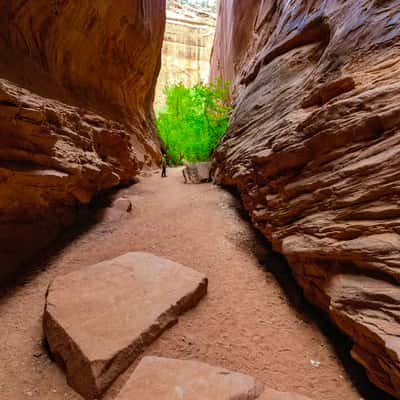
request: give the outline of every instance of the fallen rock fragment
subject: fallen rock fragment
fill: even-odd
[[[165,330],[177,322],[178,316],[196,305],[207,292],[207,278],[202,274],[174,262],[146,253],[139,252],[126,254],[55,279],[48,289],[43,324],[45,335],[52,353],[57,361],[65,368],[69,385],[88,400],[99,397],[116,378],[137,358],[139,354]]]
[[[119,395],[116,400],[131,400],[135,399],[146,400],[176,400],[181,399],[196,400],[308,400],[304,397],[285,393],[280,393],[272,390],[266,389],[252,377],[196,361],[187,361],[155,357],[144,357]]]
[[[229,400],[243,399],[254,400],[262,393],[263,387],[255,381],[252,377],[228,371],[222,368],[214,367],[195,361],[186,361],[154,357],[145,357],[141,362],[116,400],[129,400],[133,399],[150,400],[166,400],[179,399],[202,400],[208,399]]]
[[[199,162],[197,163],[189,164],[184,167],[183,171],[183,175],[186,183],[201,184],[199,183],[209,182],[211,179],[211,170],[212,162]]]
[[[132,208],[132,203],[129,199],[125,197],[121,197],[114,201],[113,206],[117,209],[123,212],[131,212]]]
[[[102,210],[100,210],[98,218],[106,222],[112,222],[117,221],[131,213],[132,209],[132,203],[130,199],[125,197],[120,197],[113,202],[110,206]]]

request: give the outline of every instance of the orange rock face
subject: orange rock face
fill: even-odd
[[[78,206],[89,202],[99,191],[132,181],[140,168],[151,164],[160,157],[154,129],[152,105],[156,81],[160,66],[160,57],[165,17],[165,0],[116,1],[92,0],[83,3],[77,0],[50,2],[46,0],[10,1],[0,0],[0,281],[25,260],[55,237],[60,231],[74,222]]]
[[[353,357],[366,367],[371,380],[382,389],[400,399],[400,211],[399,207],[400,189],[400,47],[400,1],[255,1],[251,2],[225,0],[221,3],[212,63],[213,74],[233,82],[234,109],[228,133],[216,154],[216,178],[221,183],[237,187],[256,227],[272,242],[275,249],[285,255],[307,297],[330,314],[334,322],[354,340]]]
[[[159,77],[156,91],[155,106],[156,111],[161,110],[165,105],[166,100],[164,91],[166,86],[182,83],[187,86],[193,86],[199,83],[208,81],[210,69],[210,56],[215,30],[216,15],[212,7],[197,7],[174,0],[167,0],[167,6],[165,36],[162,53],[162,65]]]

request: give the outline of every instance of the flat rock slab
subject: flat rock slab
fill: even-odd
[[[115,400],[244,400],[307,400],[306,398],[286,393],[280,393],[264,389],[263,385],[250,376],[232,372],[222,368],[212,366],[196,361],[186,361],[154,357],[144,357],[125,386]]]
[[[154,357],[144,357],[119,395],[116,400],[176,400],[180,399],[195,400],[252,400],[257,399],[263,390],[263,386],[255,381],[252,377],[194,361],[186,361]]]
[[[43,323],[45,335],[54,358],[65,367],[69,384],[86,399],[98,398],[114,380],[137,358],[139,354],[165,330],[176,322],[179,315],[196,305],[207,292],[207,278],[202,274],[174,262],[146,253],[129,253],[119,257],[64,276],[57,277],[48,289]]]
[[[287,392],[278,392],[270,389],[266,389],[262,394],[261,396],[256,399],[259,400],[312,400],[309,398],[298,394]]]

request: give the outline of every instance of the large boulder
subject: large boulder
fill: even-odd
[[[213,55],[213,75],[232,81],[233,110],[228,131],[216,153],[216,180],[222,184],[236,186],[254,224],[272,243],[275,249],[286,256],[297,280],[308,298],[331,315],[333,320],[354,340],[353,357],[366,367],[371,380],[382,389],[400,399],[400,211],[399,207],[400,189],[400,49],[399,0],[385,1],[353,0],[345,1],[241,1],[222,0]]]
[[[69,385],[88,400],[99,397],[107,388],[140,354],[149,345],[165,330],[177,321],[178,316],[197,304],[206,293],[207,287],[207,278],[200,273],[168,260],[146,253],[129,253],[117,258],[56,278],[49,287],[47,295],[43,322],[44,332],[51,351],[57,361],[65,368]]]
[[[201,184],[199,183],[209,182],[211,179],[211,174],[212,162],[196,162],[198,163],[193,163],[185,165],[183,169],[183,174],[185,182],[186,183]]]
[[[212,366],[196,361],[186,361],[154,357],[144,357],[118,396],[116,400],[132,400],[136,399],[145,400],[245,400],[308,400],[304,397],[286,393],[281,393],[266,389],[252,377],[238,373],[232,372],[222,368]]]
[[[159,69],[165,17],[165,0],[112,1],[90,0],[83,2],[78,0],[60,1],[36,0],[16,1],[0,0],[0,284],[19,266],[51,241],[61,232],[76,221],[80,206],[87,204],[96,194],[106,189],[131,182],[142,167],[155,165],[160,155],[153,122],[152,102]]]

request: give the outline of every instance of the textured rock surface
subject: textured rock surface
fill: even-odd
[[[273,390],[267,389],[256,399],[259,400],[310,400],[309,398],[304,396],[293,393],[285,392],[278,392]]]
[[[132,212],[132,203],[130,199],[123,197],[118,198],[105,208],[100,208],[97,213],[97,219],[102,222],[114,222],[118,221],[127,216]]]
[[[14,1],[0,0],[0,51],[2,55],[0,65],[1,76],[21,84],[25,87],[47,97],[56,97],[75,102],[113,117],[122,115],[128,117],[137,133],[143,133],[143,125],[151,128],[151,104],[160,63],[160,51],[164,32],[165,10],[165,0],[141,0],[132,2],[121,0],[116,0],[111,3],[105,0],[90,0],[83,4],[78,0],[49,2],[45,0],[36,0]]]
[[[237,1],[223,0],[221,4],[212,64],[214,76],[220,75],[233,82],[234,109],[228,134],[216,153],[216,178],[220,183],[237,187],[256,227],[272,242],[275,249],[286,256],[307,297],[330,314],[332,318],[354,341],[353,356],[367,368],[370,379],[377,385],[400,399],[400,292],[399,288],[400,254],[400,172],[400,53],[399,42],[400,1],[393,1]]]
[[[182,82],[187,86],[191,86],[204,81],[208,81],[210,68],[210,56],[214,37],[216,20],[215,5],[207,4],[204,2],[202,6],[196,4],[179,0],[167,0],[167,7],[165,36],[162,53],[162,65],[157,85],[155,104],[156,111],[160,109],[165,105],[165,99],[164,90],[167,85],[177,84]]]
[[[161,0],[143,0],[134,2],[93,0],[83,3],[77,0],[50,2],[46,0],[9,1],[0,0],[0,240],[0,282],[23,261],[44,246],[66,227],[74,222],[78,206],[89,202],[99,191],[131,181],[141,167],[150,164],[160,156],[154,138],[152,103],[159,66],[165,15],[165,2]]]
[[[140,354],[149,345],[166,329],[175,323],[179,315],[196,305],[205,294],[207,289],[207,280],[205,276],[193,270],[168,260],[157,257],[148,253],[129,253],[119,257],[55,279],[48,291],[43,323],[45,335],[54,356],[65,367],[69,385],[87,399],[97,398]]]
[[[130,181],[138,169],[138,163],[132,154],[129,136],[123,125],[115,121],[105,119],[94,113],[39,96],[15,86],[8,81],[0,80],[0,254],[0,281],[11,273],[19,264],[45,245],[63,229],[74,223],[77,214],[75,207],[80,204],[87,204],[97,192]]]
[[[232,372],[222,368],[215,367],[195,361],[186,361],[154,357],[145,357],[141,362],[117,398],[117,400],[130,400],[137,398],[144,400],[176,400],[180,399],[197,400],[281,400],[307,400],[305,397],[266,390],[250,376]]]
[[[197,162],[199,163],[194,163],[186,165],[183,170],[183,175],[186,183],[190,183],[199,184],[205,182],[210,182],[212,162]]]

